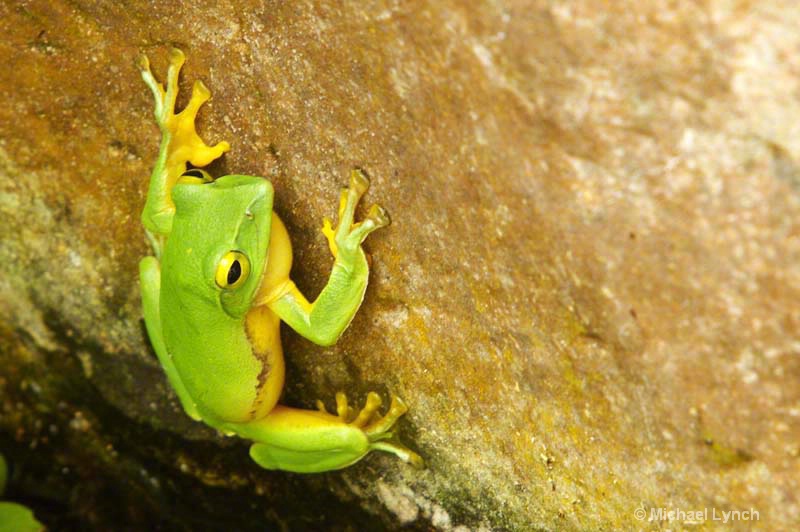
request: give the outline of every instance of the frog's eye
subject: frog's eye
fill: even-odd
[[[246,255],[238,251],[228,251],[220,261],[217,266],[215,277],[215,281],[218,286],[223,289],[230,289],[235,288],[243,284],[249,276],[250,272],[250,262]]]
[[[213,179],[210,174],[203,170],[198,168],[194,168],[186,171],[178,178],[178,183],[193,184],[200,184],[209,183],[213,181]]]

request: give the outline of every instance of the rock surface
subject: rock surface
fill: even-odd
[[[36,1],[0,4],[0,238],[0,449],[15,466],[9,497],[27,503],[53,528],[161,527],[168,529],[318,529],[529,530],[653,528],[687,523],[639,521],[641,512],[694,511],[718,512],[756,510],[758,520],[728,522],[725,529],[789,530],[800,525],[800,263],[800,5],[790,0],[755,2],[345,2],[111,2]],[[136,263],[148,251],[138,219],[158,141],[149,95],[133,63],[145,51],[161,76],[173,44],[188,54],[181,87],[201,77],[215,95],[202,112],[200,132],[209,142],[227,139],[233,149],[212,172],[265,175],[276,188],[276,210],[287,223],[295,248],[294,279],[312,296],[323,286],[331,264],[319,222],[332,214],[350,168],[364,167],[374,182],[367,199],[386,206],[394,224],[367,240],[374,267],[364,306],[336,348],[319,348],[286,330],[284,344],[290,370],[284,402],[307,407],[341,389],[356,398],[373,389],[396,393],[410,403],[401,436],[428,460],[422,473],[377,454],[342,472],[310,476],[261,471],[248,459],[245,442],[221,437],[184,416],[147,343],[141,319]]]

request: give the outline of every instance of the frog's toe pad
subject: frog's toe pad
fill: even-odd
[[[376,229],[382,227],[388,226],[391,222],[388,212],[382,207],[380,205],[374,204],[370,209],[367,216],[367,219],[373,220]]]
[[[398,397],[393,395],[391,401],[389,411],[382,417],[374,417],[371,421],[363,427],[364,432],[373,440],[385,439],[392,436],[390,430],[399,418],[407,412],[407,407],[403,401]],[[378,408],[376,404],[373,412]]]
[[[364,172],[358,169],[351,170],[350,183],[350,188],[354,190],[359,198],[369,189],[370,182]]]

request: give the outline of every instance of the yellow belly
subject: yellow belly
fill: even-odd
[[[245,322],[247,336],[252,347],[253,355],[262,363],[262,369],[258,377],[258,391],[250,413],[251,419],[259,419],[265,416],[273,409],[279,398],[284,384],[285,368],[280,339],[280,320],[266,305],[252,308],[248,313]]]
[[[259,419],[265,416],[273,409],[279,398],[284,384],[285,368],[280,337],[280,319],[264,304],[275,297],[279,297],[282,288],[289,280],[292,258],[292,249],[288,234],[283,223],[277,215],[273,212],[269,249],[267,256],[267,262],[260,288],[254,299],[255,306],[249,311],[246,320],[246,332],[252,347],[254,356],[260,360],[263,368],[259,376],[258,391],[251,413],[252,419]]]

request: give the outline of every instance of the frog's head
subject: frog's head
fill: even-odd
[[[237,175],[229,175],[204,184],[193,182],[178,183],[173,189],[172,195],[176,208],[172,231],[166,245],[163,272],[171,272],[172,287],[180,299],[185,301],[201,299],[203,304],[219,308],[232,318],[241,318],[246,314],[259,287],[266,265],[271,229],[273,190],[269,181],[260,177]],[[168,269],[167,261],[173,262]]]

